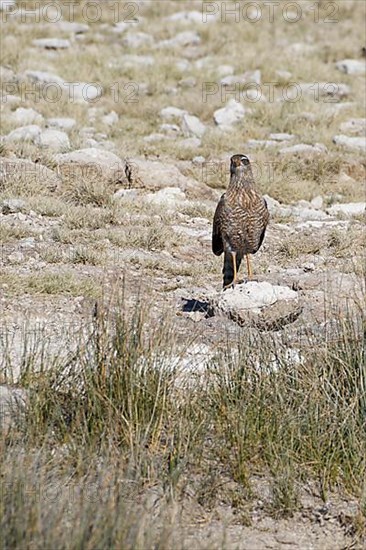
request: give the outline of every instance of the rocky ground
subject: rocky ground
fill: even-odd
[[[97,22],[79,8],[71,19],[65,13],[57,20],[54,2],[45,15],[43,3],[36,22],[31,16],[32,2],[1,1],[0,7],[6,34],[2,38],[1,58],[0,225],[1,381],[8,386],[20,380],[25,347],[40,339],[46,343],[49,362],[71,350],[76,334],[87,330],[98,303],[113,307],[122,288],[131,307],[138,295],[149,298],[153,315],[166,309],[172,314],[182,350],[194,332],[196,345],[184,354],[189,371],[199,370],[209,356],[243,331],[254,330],[286,343],[290,354],[299,358],[304,334],[316,345],[337,337],[335,327],[347,316],[355,316],[365,307],[365,178],[366,122],[364,110],[365,63],[364,6],[362,2],[338,0],[334,16],[324,2],[316,2],[318,21],[308,2],[296,2],[301,18],[281,4],[272,21],[264,3],[258,23],[254,12],[240,10],[237,23],[222,11],[221,3],[213,3],[214,15],[198,2],[150,2],[114,3],[114,10],[102,2]],[[211,253],[211,224],[217,201],[228,183],[230,155],[243,152],[250,157],[258,187],[268,202],[271,218],[263,246],[253,259],[255,281],[247,283],[244,267],[240,268],[244,283],[222,293],[222,260]],[[263,517],[249,527],[238,526],[223,510],[198,530],[193,511],[183,527],[187,543],[228,548],[347,548],[352,538],[346,522],[353,499],[342,508],[335,496],[334,513],[324,512],[316,499],[289,521]]]

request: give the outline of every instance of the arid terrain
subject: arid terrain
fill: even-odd
[[[242,550],[295,548],[321,550],[362,549],[366,546],[365,177],[366,127],[365,108],[366,4],[357,0],[276,2],[122,1],[41,2],[0,0],[1,33],[0,62],[1,99],[0,164],[0,310],[1,530],[5,549],[193,549]],[[211,252],[212,221],[217,202],[229,183],[230,157],[238,152],[249,156],[258,189],[266,198],[271,218],[262,247],[252,259],[255,280],[249,282],[244,264],[239,271],[243,281],[233,289],[222,291],[222,259]]]

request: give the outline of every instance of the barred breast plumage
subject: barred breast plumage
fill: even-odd
[[[244,155],[234,155],[231,159],[230,173],[231,173],[230,181],[227,191],[222,196],[217,206],[213,220],[212,247],[214,254],[219,255],[224,252],[224,266],[223,270],[224,280],[224,289],[237,283],[237,273],[244,255],[247,259],[248,274],[249,280],[252,276],[249,254],[255,254],[262,244],[269,219],[269,214],[265,200],[255,189],[253,175],[248,157]]]

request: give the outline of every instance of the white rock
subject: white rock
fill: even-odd
[[[214,112],[214,120],[217,125],[224,128],[231,129],[232,125],[244,118],[246,110],[243,105],[232,98],[228,102],[225,107],[219,109]]]
[[[323,200],[322,196],[319,195],[315,197],[311,200],[311,206],[317,210],[321,210],[323,206]]]
[[[261,83],[261,71],[257,69],[258,70],[252,70],[244,72],[244,79],[245,83],[254,83],[258,85],[262,84]]]
[[[153,46],[154,41],[153,37],[149,34],[142,32],[138,32],[134,33],[130,33],[126,34],[122,40],[123,45],[129,48],[138,48],[145,45],[149,46]]]
[[[355,135],[360,134],[364,135],[366,132],[366,118],[353,118],[341,124],[339,129],[342,132]]]
[[[366,65],[365,61],[356,60],[350,59],[345,59],[340,61],[336,62],[336,68],[340,71],[347,74],[354,75],[361,75],[365,74],[366,70]]]
[[[155,193],[150,193],[145,196],[144,199],[146,202],[160,205],[175,206],[179,203],[186,200],[186,196],[184,192],[180,188],[172,187],[167,187],[162,189],[161,189]]]
[[[181,119],[185,116],[184,115],[188,114],[187,111],[176,107],[164,107],[160,112],[160,116],[165,119],[167,120],[176,119]]]
[[[230,65],[219,65],[216,69],[215,71],[218,77],[222,77],[229,76],[234,74],[234,67]]]
[[[109,126],[113,126],[118,123],[119,119],[119,118],[118,114],[114,111],[111,111],[110,113],[102,117],[102,123],[103,123]]]
[[[43,39],[35,39],[32,41],[32,45],[43,48],[48,49],[68,49],[71,45],[70,41],[66,39],[52,38],[45,38]]]
[[[180,47],[193,46],[200,44],[201,40],[199,34],[194,31],[185,31],[180,33],[179,33],[174,37],[170,39],[164,40],[159,42],[157,46],[165,48],[171,47],[175,47],[180,46]]]
[[[199,156],[195,156],[192,160],[192,163],[199,166],[203,165],[206,161],[205,157],[200,155]]]
[[[292,73],[288,71],[282,70],[276,70],[275,72],[276,76],[283,80],[290,80],[292,76]]]
[[[144,136],[143,141],[147,142],[148,143],[152,143],[165,140],[167,139],[167,135],[159,133],[153,133],[146,136]]]
[[[280,149],[278,153],[283,154],[310,153],[315,154],[324,153],[327,151],[326,147],[322,144],[316,144],[312,145],[306,144],[298,144],[291,146]]]
[[[6,137],[6,141],[11,142],[19,142],[26,141],[34,143],[38,138],[41,133],[41,128],[37,125],[28,125],[16,129],[9,133]]]
[[[7,259],[12,264],[19,264],[23,262],[24,260],[24,255],[19,251],[15,251],[9,255]]]
[[[198,117],[188,114],[184,114],[182,122],[182,130],[185,136],[194,136],[200,138],[203,136],[206,130],[206,126],[200,121]]]
[[[66,96],[71,102],[82,103],[88,103],[97,99],[103,94],[103,88],[99,85],[93,83],[81,82],[72,82],[71,84],[63,83],[62,87]]]
[[[49,84],[54,83],[63,86],[64,80],[59,76],[55,74],[43,71],[26,70],[24,73],[24,76],[35,82],[42,84]]]
[[[184,72],[185,72],[190,69],[191,65],[191,64],[188,60],[184,59],[182,59],[177,61],[176,60],[175,66],[179,71]]]
[[[352,203],[334,204],[327,210],[330,215],[336,215],[340,213],[349,216],[361,215],[365,213],[366,206],[366,202],[361,202],[357,203]]]
[[[333,137],[333,142],[337,145],[344,147],[349,150],[353,151],[357,151],[366,152],[366,136],[360,137],[351,137],[343,135],[338,135]]]
[[[116,64],[114,61],[111,64],[112,67],[121,67],[125,69],[129,69],[137,67],[152,67],[155,63],[155,57],[148,55],[138,55],[130,54],[122,56],[116,60]]]
[[[9,214],[17,213],[23,211],[26,207],[26,203],[21,199],[11,198],[9,199],[4,199],[1,204],[1,212],[6,215]]]
[[[200,147],[201,145],[201,141],[199,138],[195,137],[191,137],[180,141],[179,144],[180,147],[185,148],[191,148],[196,149]]]
[[[11,120],[17,124],[22,125],[41,124],[43,121],[43,116],[32,108],[26,108],[18,107],[10,116]]]
[[[262,140],[252,139],[247,141],[247,145],[249,148],[256,149],[266,148],[278,146],[280,144],[276,141],[272,140]]]
[[[267,282],[258,282],[250,281],[246,283],[238,285],[233,289],[229,289],[222,293],[219,299],[218,308],[231,311],[250,310],[258,312],[261,308],[275,304],[278,300],[294,300],[298,297],[297,293],[288,287],[273,285]]]
[[[198,24],[203,23],[203,13],[199,11],[184,11],[180,12],[177,12],[171,15],[164,18],[164,20],[174,22],[181,22],[189,24],[193,23],[197,23]]]
[[[159,126],[159,131],[164,133],[165,135],[176,136],[180,134],[181,130],[179,126],[175,124],[172,124],[166,123]]]
[[[57,152],[64,152],[70,150],[70,142],[68,136],[65,132],[59,130],[51,129],[46,129],[39,135],[36,141],[36,144],[43,148],[51,149]]]
[[[63,118],[51,118],[47,119],[47,122],[48,126],[57,128],[63,130],[70,131],[76,124],[76,120],[72,118],[68,118],[67,117]]]
[[[286,133],[273,133],[269,134],[269,140],[280,141],[291,141],[296,137],[292,134]]]
[[[53,31],[55,27],[55,24],[57,28],[63,32],[68,33],[81,34],[87,32],[90,28],[88,24],[75,22],[73,21],[65,21],[61,20],[54,23],[51,23]]]

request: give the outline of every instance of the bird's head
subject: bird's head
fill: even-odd
[[[237,154],[233,156],[232,155],[231,160],[230,171],[231,175],[235,175],[239,176],[244,174],[250,171],[250,162],[249,158],[245,155],[241,154]]]

